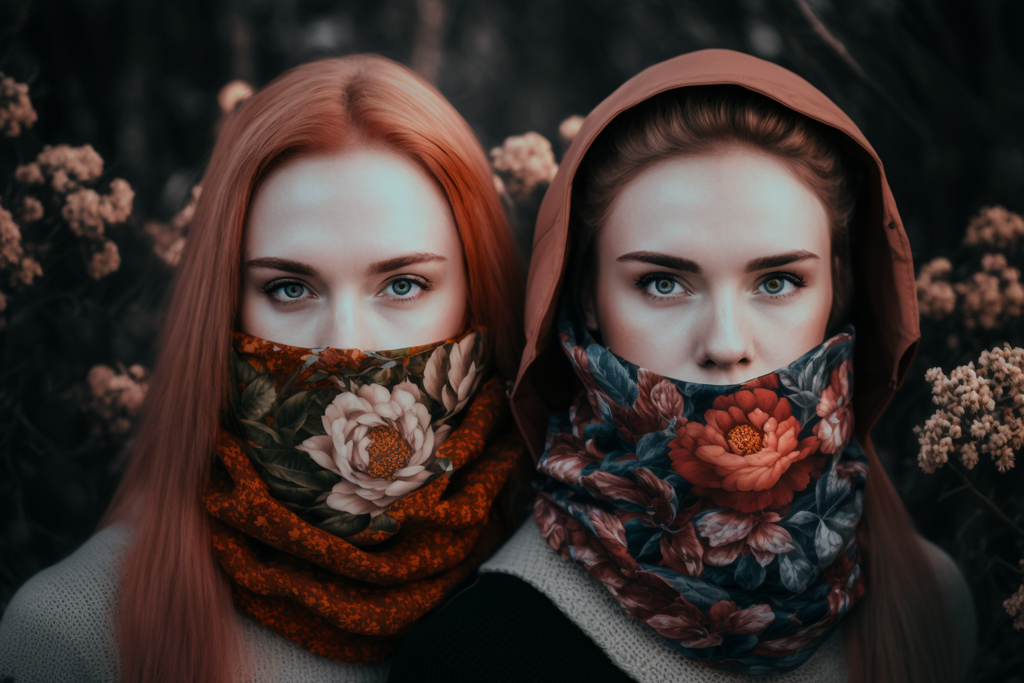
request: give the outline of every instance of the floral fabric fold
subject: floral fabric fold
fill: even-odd
[[[546,476],[534,511],[540,530],[555,551],[580,563],[609,590],[631,616],[645,622],[687,656],[717,668],[750,674],[789,672],[808,659],[865,591],[858,539],[868,459],[852,439],[852,328],[830,339],[784,368],[740,385],[714,386],[665,378],[616,357],[563,315],[559,339],[584,387],[569,411],[551,417],[546,449],[537,467]]]
[[[258,622],[318,654],[338,661],[365,663],[385,659],[396,648],[402,635],[494,550],[501,539],[490,514],[491,506],[524,449],[514,430],[500,378],[483,379],[487,364],[480,334],[471,331],[452,341],[380,353],[287,347],[237,333],[234,338],[237,390],[231,416],[218,438],[216,463],[202,499],[209,516],[215,558],[230,581],[236,605]]]

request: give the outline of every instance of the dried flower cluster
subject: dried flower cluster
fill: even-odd
[[[584,117],[577,115],[573,115],[562,121],[559,126],[559,136],[566,145],[570,144],[579,132],[584,122]]]
[[[1010,616],[1014,617],[1013,628],[1019,631],[1024,630],[1024,585],[1020,585],[1014,594],[1003,602],[1003,606],[1005,610]],[[1024,560],[1019,560],[1019,566],[1024,570]]]
[[[102,194],[94,188],[95,182],[102,176],[104,164],[102,157],[89,145],[74,147],[68,145],[44,146],[34,162],[18,166],[15,171],[15,180],[25,186],[23,191],[35,193],[23,196],[20,218],[23,226],[42,220],[46,215],[47,202],[55,206],[54,217],[59,216],[80,241],[87,272],[93,279],[99,279],[118,270],[121,261],[117,245],[106,237],[107,227],[127,222],[132,212],[135,193],[128,182],[120,178],[112,179],[107,194]],[[42,274],[41,268],[33,261],[20,269],[17,279],[12,270],[12,282],[16,279],[22,284],[31,284],[32,276]]]
[[[1024,217],[1009,211],[1001,206],[983,207],[978,216],[969,223],[963,243],[966,246],[979,246],[994,247],[998,249],[1013,250],[1024,235]]]
[[[1020,273],[1018,269],[1009,266],[1006,256],[1000,253],[986,254],[982,257],[982,270],[973,274],[966,282],[956,283],[953,288],[961,298],[961,310],[963,314],[965,326],[969,329],[980,327],[984,329],[992,329],[1005,324],[1012,319],[1019,317],[1024,309],[1024,286],[1020,281]]]
[[[959,310],[964,328],[990,330],[1006,326],[1024,313],[1024,285],[1020,280],[1020,269],[1011,263],[1019,239],[1024,233],[1024,218],[1001,207],[984,207],[969,224],[963,243],[964,247],[983,247],[989,250],[997,249],[1002,251],[981,254],[979,271],[969,273],[963,265],[956,269],[949,259],[941,257],[932,260],[922,266],[917,277],[917,289],[920,312],[925,317],[941,320]],[[977,251],[966,252],[972,263],[977,263]]]
[[[558,168],[550,142],[543,136],[535,132],[529,132],[523,135],[507,137],[502,146],[492,149],[490,154],[493,168],[501,175],[508,190],[513,196],[520,199],[529,196],[537,186],[550,184]]]
[[[130,366],[126,371],[122,366],[119,371],[103,364],[92,367],[87,374],[88,396],[84,402],[86,409],[94,413],[104,421],[107,431],[112,434],[125,434],[131,429],[134,419],[139,415],[147,393],[149,372],[142,366],[137,364]]]
[[[933,402],[940,408],[921,426],[915,428],[921,448],[918,457],[919,465],[927,472],[933,472],[947,462],[951,454],[958,454],[965,467],[971,469],[976,465],[981,454],[987,454],[994,460],[999,471],[1005,472],[1014,466],[1016,452],[1024,446],[1024,348],[1012,348],[1008,345],[982,352],[976,369],[974,362],[955,368],[947,377],[939,367],[928,370],[924,378],[933,384]]]
[[[32,284],[35,277],[43,275],[40,264],[31,256],[25,254],[20,226],[15,221],[11,213],[0,206],[0,270],[8,276],[8,283],[10,287],[15,288]],[[0,312],[6,308],[6,296],[0,302]]]
[[[103,173],[103,158],[89,145],[75,147],[64,145],[51,146],[47,144],[37,157],[36,161],[16,168],[15,177],[19,182],[31,185],[45,183],[49,180],[54,190],[61,193],[67,193],[78,189],[82,183],[98,179]]]
[[[192,188],[191,198],[187,205],[173,217],[169,223],[165,223],[158,221],[147,221],[142,228],[153,240],[153,250],[156,255],[169,266],[173,267],[177,265],[180,260],[186,241],[185,235],[194,215],[196,205],[201,194],[201,186],[197,185]]]
[[[17,137],[24,128],[29,128],[37,121],[37,115],[28,96],[28,84],[20,83],[0,72],[0,130],[8,137]]]
[[[952,265],[948,258],[938,257],[922,266],[916,281],[920,315],[936,318],[942,318],[952,313],[955,308],[957,298],[953,286],[947,279],[952,271]]]

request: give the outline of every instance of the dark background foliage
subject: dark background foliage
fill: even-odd
[[[107,174],[126,178],[136,191],[135,223],[114,233],[123,262],[119,272],[96,283],[52,268],[43,283],[27,291],[0,326],[0,609],[28,577],[74,550],[94,528],[116,484],[124,440],[105,434],[79,407],[84,376],[94,363],[153,365],[161,309],[173,273],[155,257],[139,227],[144,217],[166,220],[184,204],[209,155],[218,118],[217,91],[238,77],[259,87],[289,67],[322,56],[374,51],[412,66],[431,79],[466,117],[487,149],[530,129],[556,141],[558,123],[571,114],[584,114],[626,79],[651,64],[686,51],[709,47],[733,48],[770,59],[802,75],[830,96],[859,124],[883,160],[919,263],[937,255],[956,255],[967,221],[982,205],[999,204],[1024,211],[1024,57],[1019,47],[1024,5],[1016,0],[638,0],[624,3],[607,0],[381,0],[361,2],[310,0],[0,0],[0,70],[30,85],[39,122],[15,144],[0,139],[0,187],[6,186],[15,165],[30,161],[43,143],[92,144],[107,162]],[[948,550],[965,568],[975,594],[981,638],[975,681],[1021,680],[1020,639],[999,604],[1021,583],[1015,568],[1019,550],[998,519],[968,492],[946,494],[962,483],[949,469],[927,476],[916,467],[917,443],[910,428],[931,412],[923,371],[934,364],[949,369],[1003,340],[1024,346],[1020,324],[981,335],[925,320],[923,345],[906,384],[876,432],[877,442],[922,532]],[[972,475],[978,488],[1000,500],[1015,500],[1021,477],[981,467]],[[529,231],[530,208],[520,206],[516,224]],[[945,344],[949,333],[962,336],[957,350]]]

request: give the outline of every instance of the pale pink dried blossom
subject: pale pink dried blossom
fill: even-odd
[[[972,362],[954,369],[948,376],[938,367],[926,371],[925,379],[932,384],[933,402],[940,408],[921,426],[915,427],[921,449],[918,456],[919,464],[926,472],[933,472],[946,463],[952,455],[958,455],[966,468],[973,469],[982,454],[992,458],[1001,473],[1014,467],[1016,454],[1024,445],[1024,348],[1012,348],[1007,344],[981,353],[977,366]]]
[[[65,204],[62,209],[61,214],[74,234],[79,237],[87,237],[93,239],[99,239],[103,237],[105,225],[101,212],[101,196],[94,189],[81,189],[67,195]]]
[[[22,238],[19,225],[15,222],[11,213],[0,207],[0,269],[6,269],[20,264],[23,256]]]
[[[84,402],[84,408],[100,417],[106,424],[106,430],[113,434],[122,434],[130,430],[133,420],[140,412],[147,393],[149,372],[143,366],[135,364],[126,371],[123,367],[118,371],[106,365],[94,365],[88,373],[86,380],[88,395]]]
[[[192,188],[192,196],[187,205],[173,217],[169,223],[165,223],[158,221],[147,221],[143,226],[143,231],[153,239],[153,250],[156,255],[169,266],[174,267],[179,262],[186,243],[185,233],[194,216],[195,208],[201,193],[201,186],[197,185]]]
[[[535,132],[529,132],[523,135],[507,137],[502,146],[493,148],[490,152],[493,168],[501,174],[510,193],[515,197],[524,198],[532,193],[537,186],[550,184],[557,170],[557,166],[550,142],[543,136]]]
[[[499,195],[503,196],[507,194],[507,189],[503,180],[498,174],[492,173],[492,180],[495,190]]]
[[[925,264],[921,268],[916,281],[920,314],[932,318],[942,318],[952,313],[955,308],[957,297],[953,285],[947,280],[952,270],[952,264],[947,258],[939,257]]]
[[[1008,615],[1014,617],[1013,628],[1018,631],[1024,630],[1024,584],[1018,587],[1017,591],[1003,602],[1003,606]],[[1024,560],[1020,563],[1024,569]]]
[[[20,83],[0,72],[0,130],[8,137],[15,137],[21,134],[23,128],[30,128],[37,120],[37,115],[28,96],[29,88],[27,84]]]
[[[967,246],[987,246],[1002,249],[1013,249],[1024,235],[1024,217],[1012,212],[1001,206],[982,207],[978,215],[969,222],[963,242]]]
[[[42,203],[34,197],[26,196],[23,200],[23,204],[21,216],[22,220],[27,224],[37,221],[43,218],[44,214],[44,208]]]
[[[21,183],[28,184],[44,184],[46,179],[38,163],[33,162],[28,164],[18,166],[15,170],[15,180]]]
[[[566,145],[570,144],[579,132],[584,122],[584,117],[579,115],[573,115],[562,121],[559,125],[559,136]]]
[[[108,224],[124,223],[131,216],[135,194],[129,183],[125,179],[115,178],[110,183],[109,193],[101,197],[100,208],[100,214]]]
[[[98,280],[118,270],[121,260],[117,246],[115,243],[109,240],[105,240],[101,250],[93,253],[87,266],[87,273],[92,278]]]
[[[43,272],[40,264],[33,258],[29,256],[24,256],[18,265],[10,269],[10,283],[11,287],[18,287],[31,285],[36,277],[42,276]]]
[[[969,330],[979,326],[983,329],[991,329],[1001,326],[1024,313],[1024,286],[1020,281],[1020,273],[1018,269],[1009,266],[1005,254],[997,253],[982,255],[982,270],[973,274],[966,282],[956,283],[953,288],[961,298],[961,309],[964,319],[964,324]]]
[[[103,159],[89,144],[77,147],[67,145],[45,146],[36,158],[36,163],[41,171],[50,178],[54,190],[64,193],[78,189],[81,183],[97,179],[103,174]],[[26,175],[34,172],[30,170],[25,170]]]
[[[243,80],[233,80],[223,86],[218,93],[218,104],[221,110],[222,114],[229,114],[233,112],[239,103],[251,96],[254,92],[253,87],[247,82]]]

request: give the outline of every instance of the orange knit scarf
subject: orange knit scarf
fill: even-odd
[[[480,337],[471,332],[457,339],[429,346],[382,353],[291,348],[236,333],[236,425],[219,434],[216,463],[202,499],[208,512],[215,557],[230,582],[236,605],[254,620],[320,656],[343,662],[366,663],[388,658],[415,621],[437,606],[449,591],[492,552],[502,540],[490,508],[525,449],[513,427],[501,380],[473,378],[483,367]]]

